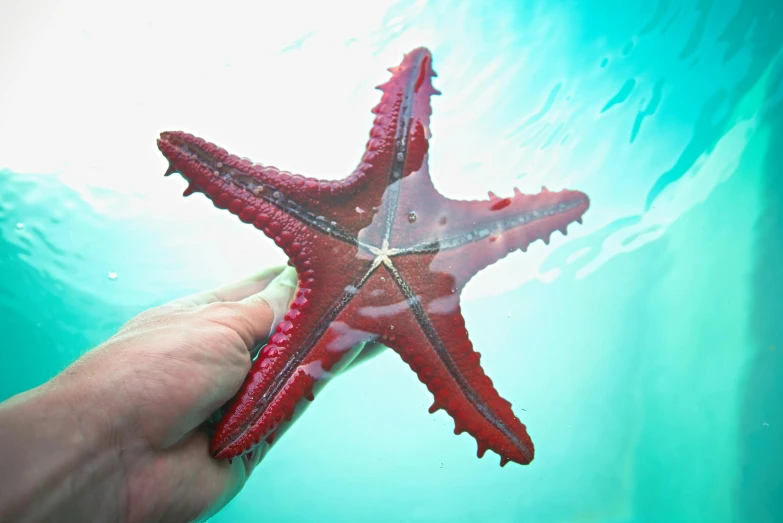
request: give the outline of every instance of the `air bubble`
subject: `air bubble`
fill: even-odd
[[[17,224],[16,222],[16,229],[19,230],[23,229],[25,226],[26,225],[22,222],[18,222]]]
[[[414,211],[410,211],[408,214],[408,219],[409,223],[413,223],[416,221],[417,217],[416,212]]]
[[[114,271],[109,271],[107,275],[109,279],[113,281],[117,279],[118,277],[118,273]]]

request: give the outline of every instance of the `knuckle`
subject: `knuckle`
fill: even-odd
[[[222,363],[241,368],[246,371],[249,370],[251,363],[250,354],[247,348],[246,343],[242,336],[233,329],[221,328],[215,329],[214,324],[211,328],[212,335],[217,337],[213,347]]]
[[[240,347],[247,351],[253,343],[254,339],[251,321],[242,311],[241,305],[237,303],[228,303],[221,302],[205,305],[204,317],[210,324],[219,326],[220,330],[231,345]]]
[[[219,301],[206,304],[199,307],[202,310],[206,311],[210,313],[223,313],[230,312],[234,310],[233,303]]]
[[[254,296],[247,300],[247,302],[254,310],[254,315],[261,323],[265,323],[271,324],[274,316],[274,312],[269,302],[262,296]]]

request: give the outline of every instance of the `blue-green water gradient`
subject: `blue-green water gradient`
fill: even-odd
[[[0,202],[0,400],[44,382],[146,307],[238,278],[285,259],[268,238],[198,196],[182,199],[183,180],[161,177],[166,165],[154,144],[161,130],[184,129],[257,161],[328,179],[349,174],[361,156],[386,70],[414,46],[430,47],[442,96],[434,99],[429,169],[441,193],[457,198],[564,187],[582,190],[592,197],[585,223],[486,269],[467,286],[463,308],[467,327],[487,373],[527,426],[537,446],[533,465],[499,467],[495,454],[477,460],[473,438],[452,435],[453,423],[446,413],[426,414],[432,397],[394,352],[386,353],[335,380],[274,448],[241,494],[213,522],[443,521],[498,522],[715,522],[770,523],[783,521],[783,26],[783,10],[778,0],[536,1],[311,2],[296,6],[142,0],[124,12],[94,0],[78,0],[59,7],[39,0],[10,17],[0,14]]]

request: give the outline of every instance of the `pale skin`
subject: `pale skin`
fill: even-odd
[[[233,462],[214,460],[208,453],[208,434],[202,424],[237,392],[251,366],[250,351],[265,339],[286,310],[296,288],[295,270],[277,267],[237,283],[155,307],[133,318],[106,342],[83,356],[52,380],[0,404],[0,522],[183,522],[204,520],[225,505],[243,486],[261,456],[237,458]]]

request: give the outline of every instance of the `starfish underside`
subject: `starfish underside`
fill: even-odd
[[[375,340],[395,350],[435,397],[430,413],[442,408],[455,420],[455,433],[468,432],[477,440],[479,458],[488,448],[500,455],[502,465],[511,460],[524,465],[533,460],[534,448],[525,428],[484,373],[470,341],[460,309],[460,294],[472,275],[518,249],[524,250],[538,238],[548,243],[551,233],[579,220],[590,204],[585,193],[567,190],[527,195],[514,189],[514,196],[501,198],[491,193],[488,200],[460,201],[445,198],[434,188],[428,170],[430,99],[433,94],[431,54],[422,47],[407,54],[399,66],[389,69],[393,77],[379,88],[383,93],[362,161],[352,174],[342,181],[325,181],[296,175],[239,158],[210,143],[183,132],[163,132],[157,144],[170,163],[167,173],[180,172],[189,183],[185,195],[197,191],[262,231],[284,250],[298,274],[299,287],[287,313],[253,364],[252,370],[219,424],[210,449],[216,458],[234,458],[271,439],[305,399],[312,400],[317,389],[356,345]]]

